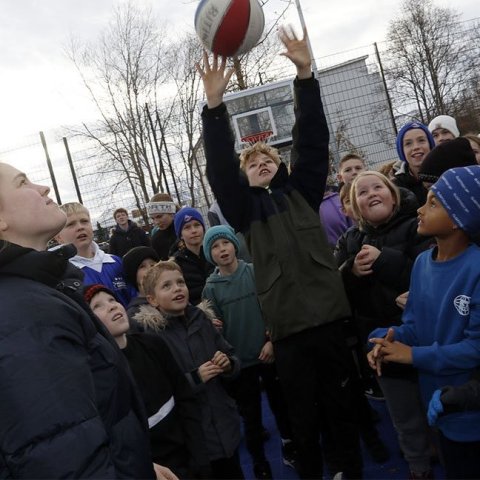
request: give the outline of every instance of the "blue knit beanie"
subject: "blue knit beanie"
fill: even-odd
[[[238,238],[236,237],[234,229],[230,226],[226,225],[220,225],[209,228],[205,234],[203,241],[203,250],[205,257],[211,264],[216,265],[211,256],[211,250],[213,243],[217,240],[221,238],[227,239],[229,241],[234,245],[236,254],[238,254],[239,248],[240,246]]]
[[[399,158],[406,163],[406,160],[403,149],[403,139],[405,135],[409,130],[416,129],[420,129],[425,132],[427,138],[431,149],[435,148],[435,143],[432,135],[428,129],[425,125],[419,122],[409,122],[402,127],[399,132],[396,139],[396,147]]]
[[[475,235],[480,233],[480,166],[463,167],[455,168],[446,171],[431,188],[434,193],[456,225],[470,235]]]
[[[193,220],[196,220],[201,223],[205,231],[205,225],[204,220],[200,212],[194,208],[190,207],[184,207],[177,212],[174,217],[174,224],[175,232],[178,238],[181,238],[181,232],[185,224]]]

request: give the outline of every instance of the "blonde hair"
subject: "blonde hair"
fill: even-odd
[[[76,202],[71,202],[60,205],[59,206],[60,210],[61,210],[68,216],[72,214],[85,213],[90,217],[90,215],[89,211],[83,204]]]
[[[262,142],[258,142],[244,149],[240,154],[240,169],[244,171],[246,170],[246,166],[249,160],[254,154],[261,153],[266,155],[272,159],[277,166],[279,166],[281,162],[281,159],[277,149]]]
[[[177,271],[184,275],[179,265],[173,261],[169,260],[167,261],[160,261],[148,269],[148,270],[143,280],[143,287],[145,295],[148,296],[148,295],[153,296],[157,284],[162,273],[166,271]]]
[[[369,175],[374,176],[381,180],[390,191],[395,205],[391,215],[394,215],[399,209],[401,200],[400,191],[396,185],[391,180],[381,173],[373,170],[371,171],[366,171],[361,173],[355,177],[351,185],[350,192],[350,201],[352,210],[360,226],[363,227],[369,223],[362,215],[359,208],[356,197],[357,191],[357,185],[359,180]]]
[[[468,133],[462,136],[462,137],[467,139],[475,143],[480,147],[480,137],[478,136],[474,133]]]
[[[350,200],[350,196],[351,184],[344,184],[341,188],[339,194],[339,196],[342,207],[344,207],[344,203],[346,199]]]

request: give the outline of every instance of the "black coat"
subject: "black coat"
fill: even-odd
[[[172,254],[175,249],[175,245],[177,238],[174,227],[173,222],[167,229],[163,230],[157,230],[151,239],[152,247],[160,257],[160,260],[167,260]]]
[[[143,229],[142,229],[133,222],[129,220],[129,228],[125,231],[117,225],[114,230],[109,242],[109,254],[116,255],[121,258],[131,249],[138,246],[150,246],[150,239]]]
[[[417,199],[418,205],[423,206],[426,202],[428,191],[423,185],[422,181],[414,177],[410,172],[407,165],[405,161],[401,168],[401,169],[397,171],[394,177],[393,181],[398,187],[407,189],[413,193]]]
[[[193,391],[165,342],[157,335],[142,333],[137,333],[128,336],[126,348],[122,350],[128,361],[142,396],[149,417],[152,457],[154,462],[169,467],[181,478],[190,478],[191,472],[195,472],[209,463],[208,458],[200,413],[200,405]],[[162,407],[169,413],[160,419],[155,417]],[[164,408],[173,402],[174,404],[169,411]]]
[[[0,251],[0,478],[154,478],[144,408],[138,395],[127,363],[113,339],[85,304],[79,290],[82,286],[80,271],[67,261],[75,252],[74,246],[69,245],[52,252],[41,252],[11,244]]]
[[[410,192],[402,190],[402,201],[400,209],[388,222],[375,228],[368,225],[364,228],[352,227],[339,238],[335,251],[335,258],[340,269],[349,300],[355,317],[359,320],[363,320],[363,335],[367,334],[373,329],[379,327],[386,327],[400,323],[402,311],[395,303],[395,297],[409,290],[410,276],[414,261],[418,254],[430,247],[433,243],[433,239],[421,236],[417,233],[416,200]],[[372,245],[382,252],[372,266],[373,273],[363,277],[357,277],[351,272],[355,257],[364,244]]]
[[[206,260],[203,251],[203,247],[201,248],[200,255],[197,255],[185,247],[183,247],[175,252],[174,259],[177,264],[181,267],[189,293],[189,300],[192,305],[198,305],[202,300],[201,295],[207,279],[211,273],[213,273],[215,267]]]

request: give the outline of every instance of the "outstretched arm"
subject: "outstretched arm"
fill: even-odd
[[[312,76],[311,63],[311,59],[307,41],[307,33],[305,28],[304,30],[302,39],[298,38],[291,26],[285,27],[281,26],[279,30],[279,35],[280,39],[286,48],[287,50],[281,54],[289,59],[296,66],[297,72],[297,76],[300,80],[309,78]]]
[[[234,72],[233,68],[226,69],[226,57],[222,57],[219,63],[219,57],[214,53],[211,64],[209,60],[208,54],[204,49],[203,56],[203,67],[197,62],[195,66],[199,74],[202,79],[206,95],[208,108],[212,109],[219,106],[223,101],[223,97],[230,79]]]

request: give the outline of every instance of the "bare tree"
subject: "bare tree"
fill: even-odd
[[[98,157],[97,174],[116,172],[119,183],[127,182],[133,194],[137,208],[142,211],[151,194],[163,189],[165,181],[155,157],[151,132],[144,107],[147,102],[156,106],[159,91],[166,81],[167,76],[163,69],[160,60],[165,53],[164,33],[158,30],[157,24],[149,11],[140,11],[129,2],[116,10],[112,21],[106,31],[95,45],[87,45],[81,46],[74,42],[70,44],[67,53],[77,69],[100,114],[100,120],[93,125],[84,124],[82,130],[74,132],[96,141]]]
[[[468,77],[475,74],[478,67],[478,58],[473,58],[471,46],[467,40],[464,25],[459,22],[460,15],[454,9],[435,6],[431,0],[403,0],[401,7],[401,15],[389,23],[387,49],[385,56],[387,63],[387,77],[392,88],[393,98],[397,110],[404,114],[414,111],[420,120],[425,123],[438,114],[449,113],[460,95],[459,85]]]

